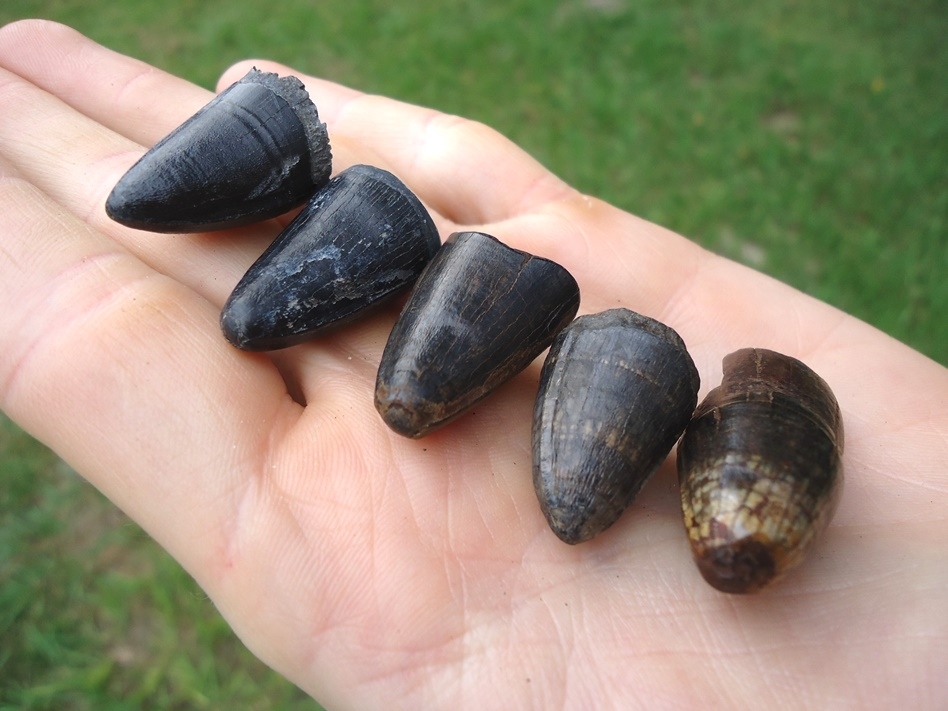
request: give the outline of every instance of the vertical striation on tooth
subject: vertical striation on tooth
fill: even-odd
[[[331,155],[327,131],[301,82],[294,77],[282,77],[253,69],[150,149],[118,182],[106,202],[106,212],[112,219],[127,226],[158,232],[191,232],[235,227],[279,215],[304,202],[314,191],[328,182],[331,172]]]
[[[774,582],[799,563],[833,516],[842,488],[843,425],[837,401],[826,382],[801,361],[772,351],[749,348],[728,355],[723,361],[724,381],[701,402],[678,447],[678,464],[684,520],[696,564],[707,583],[725,593],[753,593]]]
[[[294,345],[351,320],[408,289],[440,247],[440,236],[429,214],[417,197],[393,174],[372,166],[358,165],[345,170],[314,195],[299,214],[242,277],[222,310],[221,325],[227,340],[243,350],[271,350]]]
[[[579,287],[567,270],[554,262],[508,247],[490,235],[474,232],[453,233],[419,278],[390,336],[381,359],[375,393],[376,406],[384,421],[396,432],[407,437],[421,437],[456,418],[489,393],[527,367],[549,345],[555,336],[575,315],[579,305]]]
[[[574,544],[589,540],[613,524],[669,454],[693,414],[700,382],[697,370],[678,333],[660,322],[625,309],[616,309],[579,317],[555,338],[543,367],[533,420],[533,480],[540,506],[552,530],[564,542]]]

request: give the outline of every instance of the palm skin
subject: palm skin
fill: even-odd
[[[706,252],[681,237],[572,190],[503,138],[480,125],[302,76],[331,132],[335,172],[361,161],[391,170],[410,186],[431,210],[443,238],[456,229],[478,229],[568,267],[582,288],[581,314],[621,306],[661,319],[682,334],[703,378],[702,395],[720,380],[720,358],[745,345],[771,348],[804,360],[829,382],[841,403],[846,428],[845,489],[836,518],[804,566],[759,597],[729,597],[706,586],[691,562],[669,461],[618,524],[590,544],[567,547],[548,530],[531,487],[530,420],[540,364],[535,364],[461,420],[417,442],[387,431],[371,403],[376,367],[399,305],[316,342],[272,354],[239,353],[219,333],[219,309],[239,278],[280,227],[276,221],[228,233],[176,236],[141,233],[110,222],[102,209],[110,188],[141,152],[209,100],[207,92],[103,48],[62,26],[29,21],[0,29],[0,407],[54,449],[166,547],[201,584],[246,644],[265,661],[331,708],[618,708],[767,707],[938,708],[948,703],[948,572],[945,463],[948,459],[948,371],[867,325],[764,276]],[[244,63],[225,72],[221,89],[247,71]],[[292,70],[260,60],[253,65],[285,74]]]

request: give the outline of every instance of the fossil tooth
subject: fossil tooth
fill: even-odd
[[[678,447],[678,464],[682,507],[693,556],[704,579],[715,588],[728,593],[751,593],[767,586],[803,560],[806,552],[833,516],[842,487],[843,426],[838,404],[828,385],[806,365],[796,359],[765,349],[743,349],[725,357],[723,382],[700,404]]]
[[[230,342],[243,350],[270,350],[294,345],[317,335],[323,330],[350,321],[368,309],[407,290],[441,245],[438,231],[424,206],[398,178],[386,171],[364,164],[346,169],[314,195],[299,214],[242,277],[224,307],[221,318],[222,329]]]
[[[566,269],[554,262],[508,247],[490,235],[474,232],[453,233],[422,274],[393,329],[382,356],[377,379],[375,403],[384,421],[395,431],[407,437],[421,437],[453,419],[529,365],[575,315],[580,301],[578,285]]]
[[[682,340],[674,330],[651,318],[621,308],[579,317],[555,338],[543,367],[533,420],[534,484],[541,508],[556,536],[573,545],[590,539],[614,523],[667,456],[690,419],[697,401],[699,376]]]
[[[150,149],[117,183],[106,202],[106,212],[112,219],[127,226],[158,232],[193,232],[237,226],[277,216],[302,203],[330,179],[331,155],[327,131],[301,82],[294,77],[281,77],[253,69]]]

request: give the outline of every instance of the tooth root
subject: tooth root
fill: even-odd
[[[533,420],[534,484],[540,506],[552,530],[563,541],[574,544],[589,540],[613,524],[664,460],[689,421],[697,401],[699,376],[680,336],[662,323],[625,309],[614,309],[578,318],[555,338],[543,367]]]
[[[114,220],[127,226],[158,232],[193,232],[234,227],[279,215],[300,204],[330,179],[331,155],[326,128],[298,78],[280,77],[253,69],[153,147],[119,180],[106,202],[106,213]]]
[[[379,367],[375,399],[377,408],[384,421],[395,431],[407,437],[421,437],[452,420],[528,366],[550,343],[554,337],[574,316],[579,306],[579,288],[572,276],[559,264],[508,247],[490,235],[466,231],[450,237],[420,277],[388,340]]]
[[[440,246],[438,230],[418,198],[393,174],[375,167],[360,165],[345,170],[312,197],[305,207],[239,281],[222,311],[221,326],[229,341],[243,350],[271,350],[295,345],[360,316],[363,312],[404,292],[414,282]]]

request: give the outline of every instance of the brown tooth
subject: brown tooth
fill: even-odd
[[[474,231],[452,234],[421,275],[387,342],[380,364],[376,388],[375,404],[384,421],[395,431],[407,437],[421,437],[457,417],[489,393],[527,367],[549,345],[556,333],[574,317],[579,305],[579,287],[567,270],[554,262],[508,247],[492,236]]]
[[[659,322],[626,309],[615,309],[578,318],[556,337],[544,365],[533,419],[534,484],[541,508],[555,534],[570,545],[589,540],[613,524],[668,455],[692,415],[697,399],[700,378],[679,334]]]
[[[678,447],[678,463],[682,508],[693,555],[704,580],[722,592],[753,593],[771,584],[802,561],[809,548],[827,526],[835,510],[842,487],[843,426],[837,402],[827,383],[801,361],[765,349],[743,349],[725,357],[723,384],[711,391],[697,410]]]

